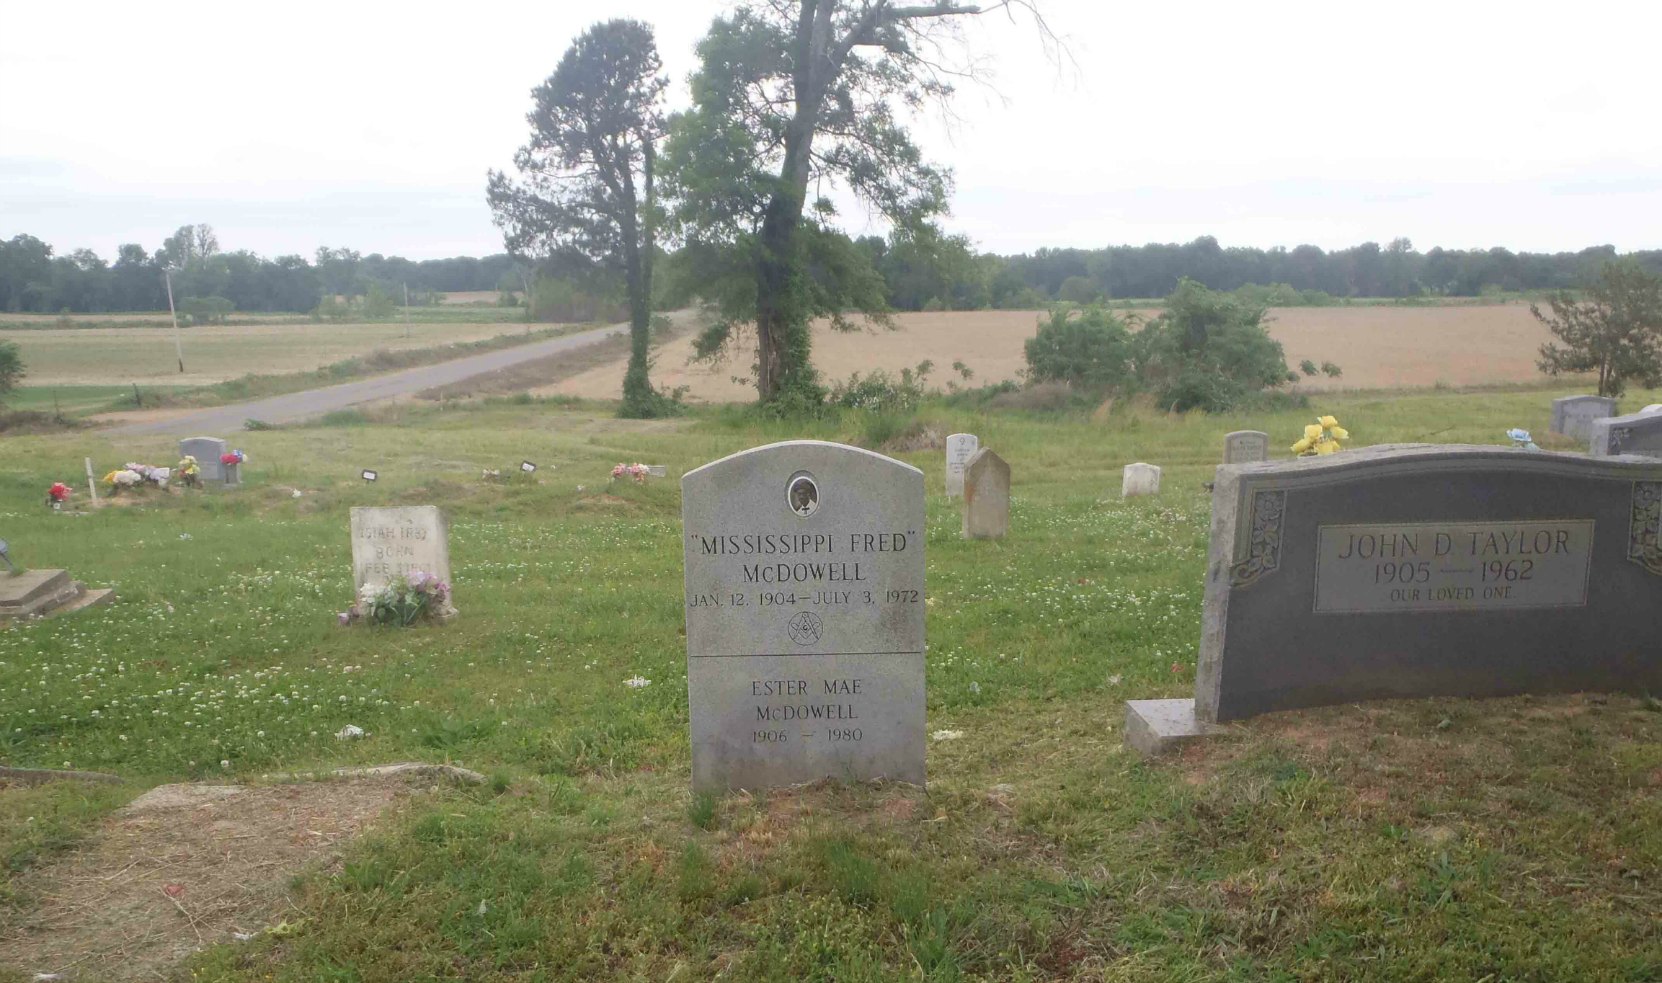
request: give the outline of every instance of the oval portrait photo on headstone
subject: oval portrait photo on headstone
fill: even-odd
[[[821,619],[818,615],[811,612],[798,612],[789,622],[787,627],[792,640],[801,645],[810,645],[819,641],[822,636],[823,628]]]
[[[790,509],[800,517],[809,517],[817,512],[820,502],[817,484],[811,475],[806,472],[798,472],[791,476],[787,484],[787,503]]]

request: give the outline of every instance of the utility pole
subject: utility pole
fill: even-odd
[[[410,335],[409,293],[406,281],[403,285],[404,305],[405,338],[408,339]]]
[[[164,277],[166,282],[170,313],[172,320],[176,345],[176,355],[180,374],[184,374],[185,369],[182,357],[182,344],[171,284],[170,270],[164,269]]]

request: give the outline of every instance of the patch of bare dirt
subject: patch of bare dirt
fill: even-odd
[[[282,919],[290,878],[311,864],[334,862],[341,847],[394,805],[410,786],[396,778],[258,786],[169,785],[153,789],[110,818],[85,848],[22,874],[16,885],[19,895],[35,901],[21,910],[0,913],[0,965],[28,974],[60,974],[63,980],[137,980],[163,977],[169,968],[204,946],[249,936]]]

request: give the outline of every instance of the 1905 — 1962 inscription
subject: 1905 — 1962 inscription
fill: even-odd
[[[689,692],[694,786],[696,790],[756,789],[825,778],[924,781],[924,493],[922,473],[908,465],[856,448],[814,441],[792,441],[743,452],[691,472],[683,478],[683,516]]]
[[[1347,613],[1458,610],[1576,606],[1586,604],[1594,528],[1593,520],[1449,523],[1321,526],[1318,531],[1315,613]]]

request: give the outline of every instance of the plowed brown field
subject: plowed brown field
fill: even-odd
[[[1270,310],[1269,330],[1284,346],[1290,367],[1305,359],[1335,362],[1344,372],[1337,381],[1321,377],[1299,383],[1302,390],[1401,388],[1514,383],[1541,380],[1535,365],[1538,346],[1550,337],[1522,303],[1486,306],[1282,308]],[[1024,367],[1022,342],[1033,335],[1040,315],[1032,310],[901,314],[895,318],[897,329],[838,333],[823,322],[815,324],[814,360],[825,380],[834,381],[880,368],[893,372],[928,359],[936,364],[930,382],[943,386],[957,360],[975,371],[970,386],[1017,378]],[[733,379],[749,376],[754,345],[738,345],[739,355],[717,365],[689,364],[693,339],[689,333],[659,349],[652,377],[657,386],[689,386],[689,399],[705,402],[747,401],[755,397],[752,386]],[[616,398],[625,364],[622,357],[538,391],[596,398]]]

